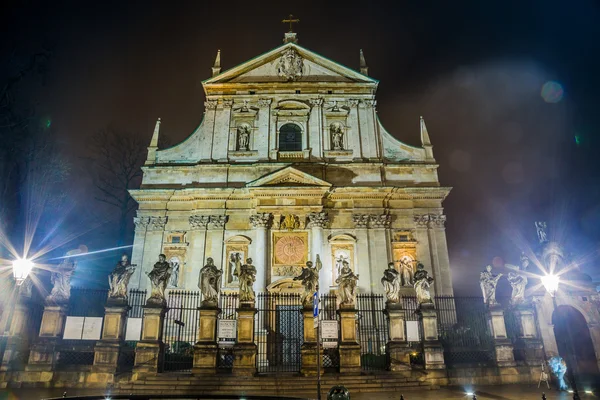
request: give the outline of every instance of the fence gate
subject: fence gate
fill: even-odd
[[[358,328],[361,350],[361,365],[364,370],[384,370],[388,367],[388,362],[386,350],[386,345],[388,341],[388,321],[384,313],[384,299],[382,295],[368,294],[357,294]]]
[[[492,334],[488,323],[487,312],[483,299],[479,297],[463,297],[437,296],[435,300],[440,338],[444,349],[445,362],[449,366],[459,364],[494,365],[494,346]]]
[[[199,310],[201,295],[199,291],[179,291],[175,290],[168,293],[167,298],[167,311],[165,316],[163,330],[164,352],[162,371],[167,372],[177,371],[182,372],[191,372],[193,364],[193,347],[197,340],[197,333],[199,317]]]
[[[335,321],[338,325],[338,338],[334,339],[322,338],[323,350],[323,366],[326,371],[337,372],[339,368],[340,359],[339,354],[339,317],[337,313],[337,295],[322,294],[321,299],[319,319],[322,321]]]
[[[274,372],[299,372],[301,365],[301,346],[303,342],[303,325],[301,296],[297,294],[263,293],[258,293],[257,298],[257,317],[255,331],[255,339],[258,347],[257,362],[257,369],[259,373]]]

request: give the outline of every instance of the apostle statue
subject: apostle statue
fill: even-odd
[[[567,370],[567,366],[565,361],[562,357],[558,356],[554,356],[549,359],[548,363],[551,370],[557,379],[560,390],[564,390],[564,391],[568,390],[567,384],[564,378]]]
[[[151,283],[151,295],[147,302],[150,306],[152,304],[155,305],[163,306],[166,304],[165,291],[172,272],[172,268],[170,263],[166,261],[166,256],[163,254],[159,254],[159,261],[155,263],[153,269],[147,275]]]
[[[314,293],[318,290],[319,275],[320,267],[320,262],[317,266],[313,266],[312,261],[307,261],[305,266],[299,276],[293,278],[293,280],[300,280],[304,288],[303,301],[303,307],[312,307]]]
[[[71,257],[81,253],[78,249],[67,252],[63,260],[51,274],[51,282],[53,286],[50,294],[46,298],[47,302],[60,304],[69,302],[70,294],[71,285],[70,287],[71,278],[75,271],[77,264],[77,260]]]
[[[335,123],[330,126],[330,133],[332,141],[333,149],[334,150],[343,150],[343,132],[342,127],[339,123]]]
[[[504,275],[502,274],[495,275],[491,272],[492,270],[492,266],[488,265],[485,271],[480,272],[480,285],[482,292],[485,304],[489,306],[495,305],[497,304],[496,297],[496,287],[500,278]]]
[[[356,290],[357,283],[359,276],[354,274],[347,261],[343,261],[342,266],[340,273],[335,282],[338,286],[338,294],[340,298],[340,304],[343,306],[351,306],[355,304]]]
[[[413,272],[412,261],[409,257],[405,256],[400,261],[400,271],[402,275],[403,286],[412,286],[413,284]]]
[[[238,252],[231,252],[229,259],[229,269],[227,273],[227,283],[229,284],[238,282],[238,278],[242,263],[242,253]]]
[[[512,266],[508,266],[515,270],[508,273],[508,277],[507,278],[512,287],[511,300],[511,305],[517,305],[525,303],[525,290],[528,282],[528,278],[524,274],[529,264],[529,258],[524,254],[522,254],[521,259],[521,267]]]
[[[387,300],[387,303],[399,303],[401,298],[400,294],[400,290],[402,285],[401,278],[399,273],[394,267],[394,263],[390,262],[387,269],[385,269],[381,282],[384,288]]]
[[[131,264],[126,254],[123,254],[120,261],[116,265],[112,272],[108,275],[109,286],[108,299],[114,301],[127,301],[127,292],[129,281],[135,270],[135,265]]]
[[[222,274],[222,270],[219,270],[214,264],[213,258],[209,257],[207,259],[207,263],[200,271],[200,277],[198,285],[201,291],[203,297],[202,306],[216,306],[218,303],[218,296]]]
[[[256,280],[256,276],[257,270],[252,264],[252,259],[248,258],[245,264],[240,267],[240,271],[238,276],[239,280],[239,300],[242,302],[253,302],[255,298],[255,293],[253,289],[253,284]]]
[[[424,269],[424,265],[422,263],[418,263],[417,270],[414,275],[414,288],[416,292],[417,301],[419,305],[428,304],[433,304],[430,292],[430,286],[434,279],[428,276],[428,272]]]
[[[238,150],[241,151],[248,151],[249,149],[249,142],[250,130],[249,126],[245,125],[240,125],[237,130],[238,134]]]

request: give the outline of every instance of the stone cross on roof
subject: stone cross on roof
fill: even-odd
[[[289,33],[292,33],[293,31],[293,23],[299,23],[300,21],[299,19],[295,18],[294,17],[291,13],[287,18],[282,20],[282,23],[289,23],[290,25]]]

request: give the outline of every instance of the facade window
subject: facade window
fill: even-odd
[[[279,135],[279,151],[302,151],[302,135],[301,128],[295,124],[289,123],[284,125],[280,128]]]
[[[181,236],[172,236],[171,239],[171,243],[181,243]]]

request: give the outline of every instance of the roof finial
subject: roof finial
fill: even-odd
[[[213,77],[219,74],[220,74],[221,70],[221,63],[220,65],[221,59],[221,51],[219,50],[218,49],[214,64],[212,68],[212,75]]]
[[[156,152],[158,148],[158,143],[161,120],[158,117],[154,130],[148,150],[148,155],[146,160],[145,165],[150,165],[155,163],[156,159]]]
[[[293,23],[300,23],[300,19],[295,18],[291,13],[287,18],[282,20],[282,23],[289,23],[290,27],[289,26],[289,31],[285,33],[284,38],[284,43],[297,43],[297,35],[293,30]]]
[[[366,76],[368,76],[368,67],[365,59],[364,54],[362,49],[360,49],[360,73]]]
[[[420,118],[420,131],[422,146],[425,150],[426,155],[426,159],[429,160],[433,161],[434,160],[433,153],[433,147],[431,143],[430,139],[425,123],[424,119],[421,115]]]

